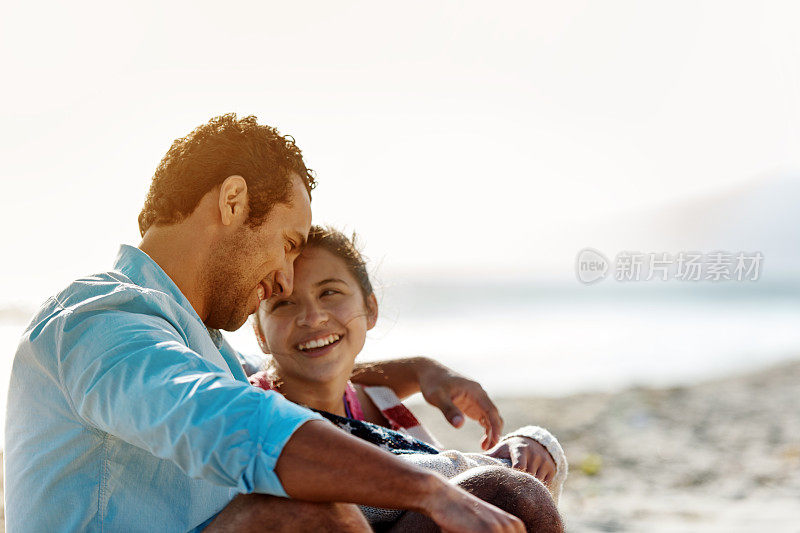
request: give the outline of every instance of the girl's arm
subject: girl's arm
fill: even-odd
[[[504,464],[530,473],[545,483],[557,504],[568,470],[566,457],[557,439],[546,429],[536,426],[525,426],[503,437],[493,451],[484,454],[466,453],[448,450],[438,456],[418,459],[449,479],[473,467],[495,464]],[[402,404],[392,390],[386,387],[359,387],[359,395],[364,416],[367,421],[405,432],[441,450],[442,446],[422,425],[408,408]]]
[[[357,364],[351,377],[352,381],[364,385],[388,386],[401,398],[405,398],[417,392],[421,392],[427,402],[441,410],[449,422],[456,428],[464,424],[464,414],[480,422],[486,432],[481,446],[486,450],[498,442],[502,431],[503,421],[497,408],[479,384],[426,357],[414,357],[378,362]]]

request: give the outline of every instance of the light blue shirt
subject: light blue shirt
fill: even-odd
[[[254,492],[287,496],[273,468],[286,442],[300,425],[319,416],[273,393],[250,386],[236,354],[218,331],[207,329],[181,291],[154,261],[136,247],[122,246],[113,271],[80,279],[46,302],[23,334],[14,361],[10,379],[5,435],[5,510],[7,531],[183,531],[201,529],[239,493]]]

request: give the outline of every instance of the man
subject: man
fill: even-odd
[[[364,531],[367,527],[356,506],[330,503],[346,502],[407,509],[423,513],[447,531],[522,531],[521,521],[447,482],[350,436],[279,395],[250,387],[236,352],[222,339],[219,329],[236,330],[271,293],[292,292],[292,263],[302,248],[311,223],[310,192],[315,183],[293,141],[251,118],[217,117],[174,143],[157,169],[139,221],[143,239],[138,248],[123,246],[112,271],[78,280],[46,302],[26,330],[15,357],[10,383],[5,442],[6,524],[9,531],[129,531],[244,530],[246,526],[281,531],[330,529]],[[446,371],[414,360],[360,372],[365,382],[387,381],[404,393],[428,381],[426,396],[435,398],[453,417],[458,411],[449,399],[462,398],[461,406],[485,419],[490,440],[496,439],[500,423],[495,410],[474,383],[446,379]]]

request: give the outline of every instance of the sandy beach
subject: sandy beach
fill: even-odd
[[[690,386],[659,389],[635,388],[612,394],[583,394],[557,398],[498,399],[498,404],[508,430],[530,423],[546,426],[558,437],[568,457],[571,467],[560,505],[569,532],[736,532],[741,531],[800,532],[800,362],[793,362],[745,375],[735,376]],[[477,451],[480,429],[472,424],[460,431],[451,430],[438,413],[423,407],[414,410],[448,447]]]
[[[561,508],[569,532],[737,532],[741,531],[800,532],[800,360],[749,374],[689,386],[660,389],[633,388],[617,393],[578,394],[559,398],[500,398],[497,402],[509,430],[532,422],[546,427],[558,436],[572,465],[562,498]],[[461,430],[453,430],[435,410],[415,403],[414,410],[446,446],[477,452],[480,428],[471,423]]]

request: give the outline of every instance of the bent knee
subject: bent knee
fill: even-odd
[[[327,507],[326,519],[330,525],[330,530],[335,531],[357,532],[372,531],[364,516],[357,505],[348,503],[338,503],[323,504]]]
[[[362,533],[371,531],[366,520],[356,505],[344,503],[315,503],[256,494],[238,495],[220,514],[207,530],[215,532],[241,531],[264,531],[264,530],[285,532],[308,531],[337,531]]]
[[[529,531],[535,531],[559,533],[563,531],[563,524],[552,496],[544,484],[533,476],[524,472],[500,466],[487,466],[469,470],[453,479],[458,485],[484,500],[520,518],[525,524]]]
[[[351,533],[360,533],[371,532],[371,528],[357,506],[349,503],[316,503],[294,500],[290,500],[293,504],[291,510],[291,516],[281,519],[285,527],[280,531],[331,531]]]

